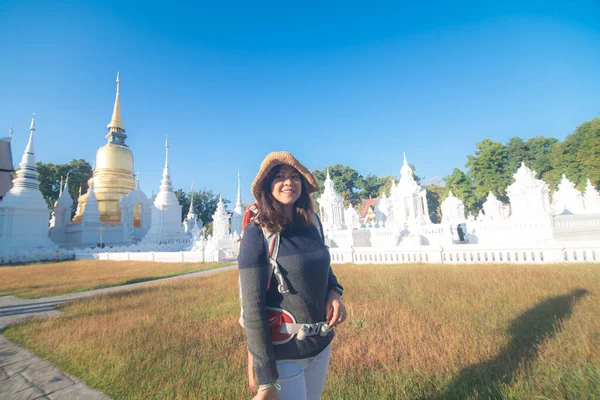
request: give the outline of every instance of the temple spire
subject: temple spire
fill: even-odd
[[[118,144],[124,144],[124,140],[127,136],[125,134],[125,128],[123,124],[122,119],[120,107],[120,74],[118,71],[116,81],[116,97],[114,105],[113,112],[111,120],[107,126],[109,132],[106,136],[109,141],[114,142]]]
[[[168,136],[166,136],[165,146],[166,150],[165,167],[166,168],[168,168],[168,150],[169,146],[168,141]]]
[[[63,178],[61,175],[60,180],[59,193],[59,197],[63,196],[62,195],[63,189]]]
[[[165,143],[165,165],[162,176],[163,177],[161,181],[160,190],[162,192],[171,192],[173,191],[171,182],[170,173],[168,162],[168,153],[169,149],[168,138],[167,136]]]
[[[191,199],[190,206],[188,212],[188,219],[189,219],[193,218],[194,214],[194,186],[193,181],[191,185],[190,198]]]
[[[238,168],[238,186],[236,202],[236,207],[241,207],[242,203],[241,194],[241,182],[240,175],[240,171]]]
[[[16,173],[16,177],[13,181],[13,187],[33,188],[37,189],[39,187],[38,174],[36,170],[36,163],[33,143],[35,127],[35,114],[34,112],[30,128],[30,134],[28,142],[22,157],[19,170]]]
[[[13,127],[11,126],[10,125],[9,132],[9,141],[12,142],[13,131]]]

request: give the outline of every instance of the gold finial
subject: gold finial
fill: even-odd
[[[120,108],[120,72],[118,72],[116,81],[117,85],[116,92],[116,97],[114,105],[112,117],[110,122],[106,127],[112,132],[125,132],[125,128],[123,124],[122,119]]]
[[[69,177],[69,172],[67,172],[66,177],[66,183],[68,183]]]
[[[59,196],[60,197],[62,196],[63,186],[63,176],[61,176],[60,179]]]
[[[81,183],[79,188],[78,195],[80,198],[82,194],[82,186]]]
[[[35,113],[33,113],[33,115],[30,127],[30,131],[35,131]]]

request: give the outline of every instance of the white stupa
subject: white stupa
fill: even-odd
[[[380,227],[387,225],[391,221],[393,221],[393,205],[385,193],[384,193],[375,208],[376,218],[377,216],[377,221]]]
[[[242,231],[242,222],[244,210],[243,208],[241,196],[241,186],[240,173],[238,169],[238,188],[236,202],[231,219],[231,231],[240,235]]]
[[[35,128],[35,119],[32,117],[29,139],[21,160],[20,167],[13,182],[13,186],[0,203],[0,252],[11,252],[45,250],[56,250],[57,246],[48,238],[48,228],[50,211],[39,189],[38,174],[36,170],[36,164],[33,141]]]
[[[510,185],[506,190],[510,200],[511,212],[511,219],[527,220],[545,218],[550,215],[549,187],[547,183],[535,177],[536,173],[530,169],[523,163],[514,175],[515,182]]]
[[[190,204],[188,212],[185,219],[183,223],[184,230],[186,234],[190,235],[195,240],[199,239],[203,235],[202,228],[202,223],[201,219],[197,218],[195,211],[194,204],[194,187],[193,182],[191,186],[190,199]]]
[[[464,206],[464,202],[453,195],[452,191],[450,191],[448,197],[443,201],[441,205],[442,217],[442,221],[453,225],[466,222]]]
[[[392,183],[390,198],[392,209],[391,213],[388,217],[389,222],[396,226],[402,226],[406,223],[427,224],[431,224],[426,196],[427,192],[425,188],[421,187],[414,179],[413,174],[413,170],[408,163],[404,153],[403,165],[400,171],[400,179],[398,184]]]
[[[222,239],[229,236],[230,232],[229,227],[229,213],[226,211],[222,196],[219,196],[219,200],[217,204],[217,208],[213,216],[213,238]]]
[[[168,153],[169,147],[167,138],[165,143],[166,153],[165,163],[159,192],[155,198],[151,216],[151,227],[144,238],[141,243],[148,244],[166,243],[190,239],[186,234],[182,225],[181,216],[182,207],[179,203],[173,191],[168,162]]]
[[[334,183],[329,174],[329,170],[327,170],[326,179],[324,183],[324,190],[321,196],[317,201],[319,205],[319,213],[323,227],[325,231],[346,229],[344,211],[344,202],[342,197],[335,191]]]
[[[491,191],[489,193],[484,204],[483,203],[484,220],[499,220],[504,219],[504,204],[499,200],[497,198]]]
[[[360,228],[360,215],[358,211],[349,204],[347,208],[344,211],[344,220],[347,227],[352,230],[352,229],[356,229]]]
[[[586,214],[600,214],[600,195],[596,189],[591,183],[590,179],[588,179],[586,188],[583,196],[584,200],[585,210]]]
[[[561,181],[558,185],[557,190],[553,195],[551,208],[555,215],[562,214],[584,214],[584,203],[582,195],[580,191],[576,189],[574,184],[568,180],[565,174],[563,174]]]
[[[61,176],[60,185],[59,196],[55,204],[51,216],[49,231],[49,235],[53,242],[58,243],[63,243],[66,239],[66,226],[70,223],[73,204],[73,200],[69,194],[68,179],[68,173],[63,189],[63,181]]]

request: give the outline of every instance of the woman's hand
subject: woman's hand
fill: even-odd
[[[278,394],[278,389],[273,386],[263,391],[259,391],[256,395],[252,400],[277,400],[279,399]]]
[[[342,323],[346,320],[347,316],[345,305],[342,299],[340,294],[335,290],[330,290],[327,299],[326,303],[327,317],[327,321],[329,328],[333,328],[334,326]]]

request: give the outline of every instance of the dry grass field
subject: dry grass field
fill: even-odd
[[[348,321],[336,331],[324,399],[463,399],[467,398],[540,399],[600,399],[600,265],[480,265],[458,266],[437,265],[367,266],[346,265],[333,268],[346,289],[344,296],[349,313]],[[232,271],[204,278],[195,278],[74,302],[63,307],[66,315],[57,319],[34,321],[4,331],[6,337],[27,347],[115,399],[247,399],[251,397],[246,387],[244,332],[238,325],[237,273]]]
[[[0,266],[0,296],[7,295],[13,295],[25,298],[37,298],[90,290],[151,280],[214,268],[227,265],[223,263],[161,263],[130,261],[114,261],[80,260],[54,263],[35,263],[17,266]]]

